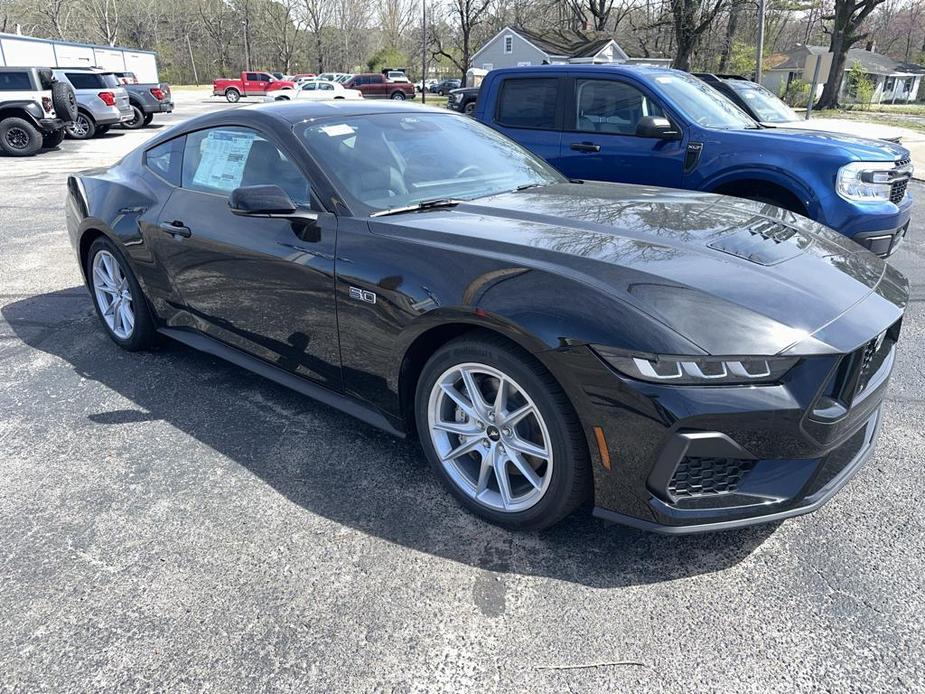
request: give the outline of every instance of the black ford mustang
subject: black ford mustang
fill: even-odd
[[[882,261],[836,233],[775,207],[719,196],[635,186],[570,182],[519,146],[469,118],[410,105],[334,102],[325,104],[273,104],[205,115],[163,133],[112,167],[68,179],[67,226],[100,318],[113,341],[128,350],[145,349],[165,335],[271,378],[400,436],[416,432],[438,476],[467,508],[495,522],[525,529],[549,526],[592,498],[599,517],[669,533],[725,528],[784,518],[814,510],[840,489],[872,452],[908,292],[906,280]]]

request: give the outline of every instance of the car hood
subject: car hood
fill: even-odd
[[[896,161],[910,156],[909,151],[900,145],[887,141],[829,131],[775,126],[776,127],[738,131],[752,138],[764,138],[767,146],[778,146],[784,151],[797,145],[803,153],[808,145],[829,155],[833,150],[833,146],[838,147],[843,156],[850,160],[859,161]]]
[[[377,218],[370,221],[373,232],[414,237],[425,243],[449,244],[492,255],[515,267],[555,273],[638,308],[711,355],[845,352],[863,343],[900,318],[909,293],[905,277],[850,240],[812,221],[776,207],[730,197],[659,188],[588,182],[581,184],[560,184],[483,198],[451,208]]]
[[[846,135],[851,136],[852,141],[861,137],[876,140],[891,140],[898,144],[901,138],[909,133],[903,129],[884,125],[863,123],[838,119],[812,119],[774,123],[762,123],[767,127],[806,131],[816,131],[836,133],[842,136]]]

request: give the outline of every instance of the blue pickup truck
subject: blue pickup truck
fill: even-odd
[[[811,218],[843,233],[884,258],[894,251],[908,230],[912,201],[906,189],[913,172],[909,151],[897,144],[842,135],[762,127],[714,89],[688,73],[661,67],[634,65],[574,65],[570,64],[492,70],[482,82],[474,116],[542,157],[570,178],[663,186],[731,195],[773,204]]]

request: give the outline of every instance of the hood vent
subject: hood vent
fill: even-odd
[[[796,229],[778,221],[762,217],[753,217],[741,229],[727,232],[721,237],[707,244],[711,248],[765,266],[775,265],[801,255],[810,241]]]

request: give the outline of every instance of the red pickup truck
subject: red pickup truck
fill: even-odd
[[[223,96],[231,103],[237,102],[243,96],[264,96],[269,92],[279,90],[294,89],[296,85],[293,81],[279,80],[265,72],[241,72],[239,79],[221,78],[213,80],[213,96]]]
[[[355,89],[361,91],[364,98],[388,98],[398,100],[415,98],[415,88],[410,82],[394,82],[387,79],[384,75],[377,73],[354,74],[350,79],[343,83],[343,87],[347,89]]]

